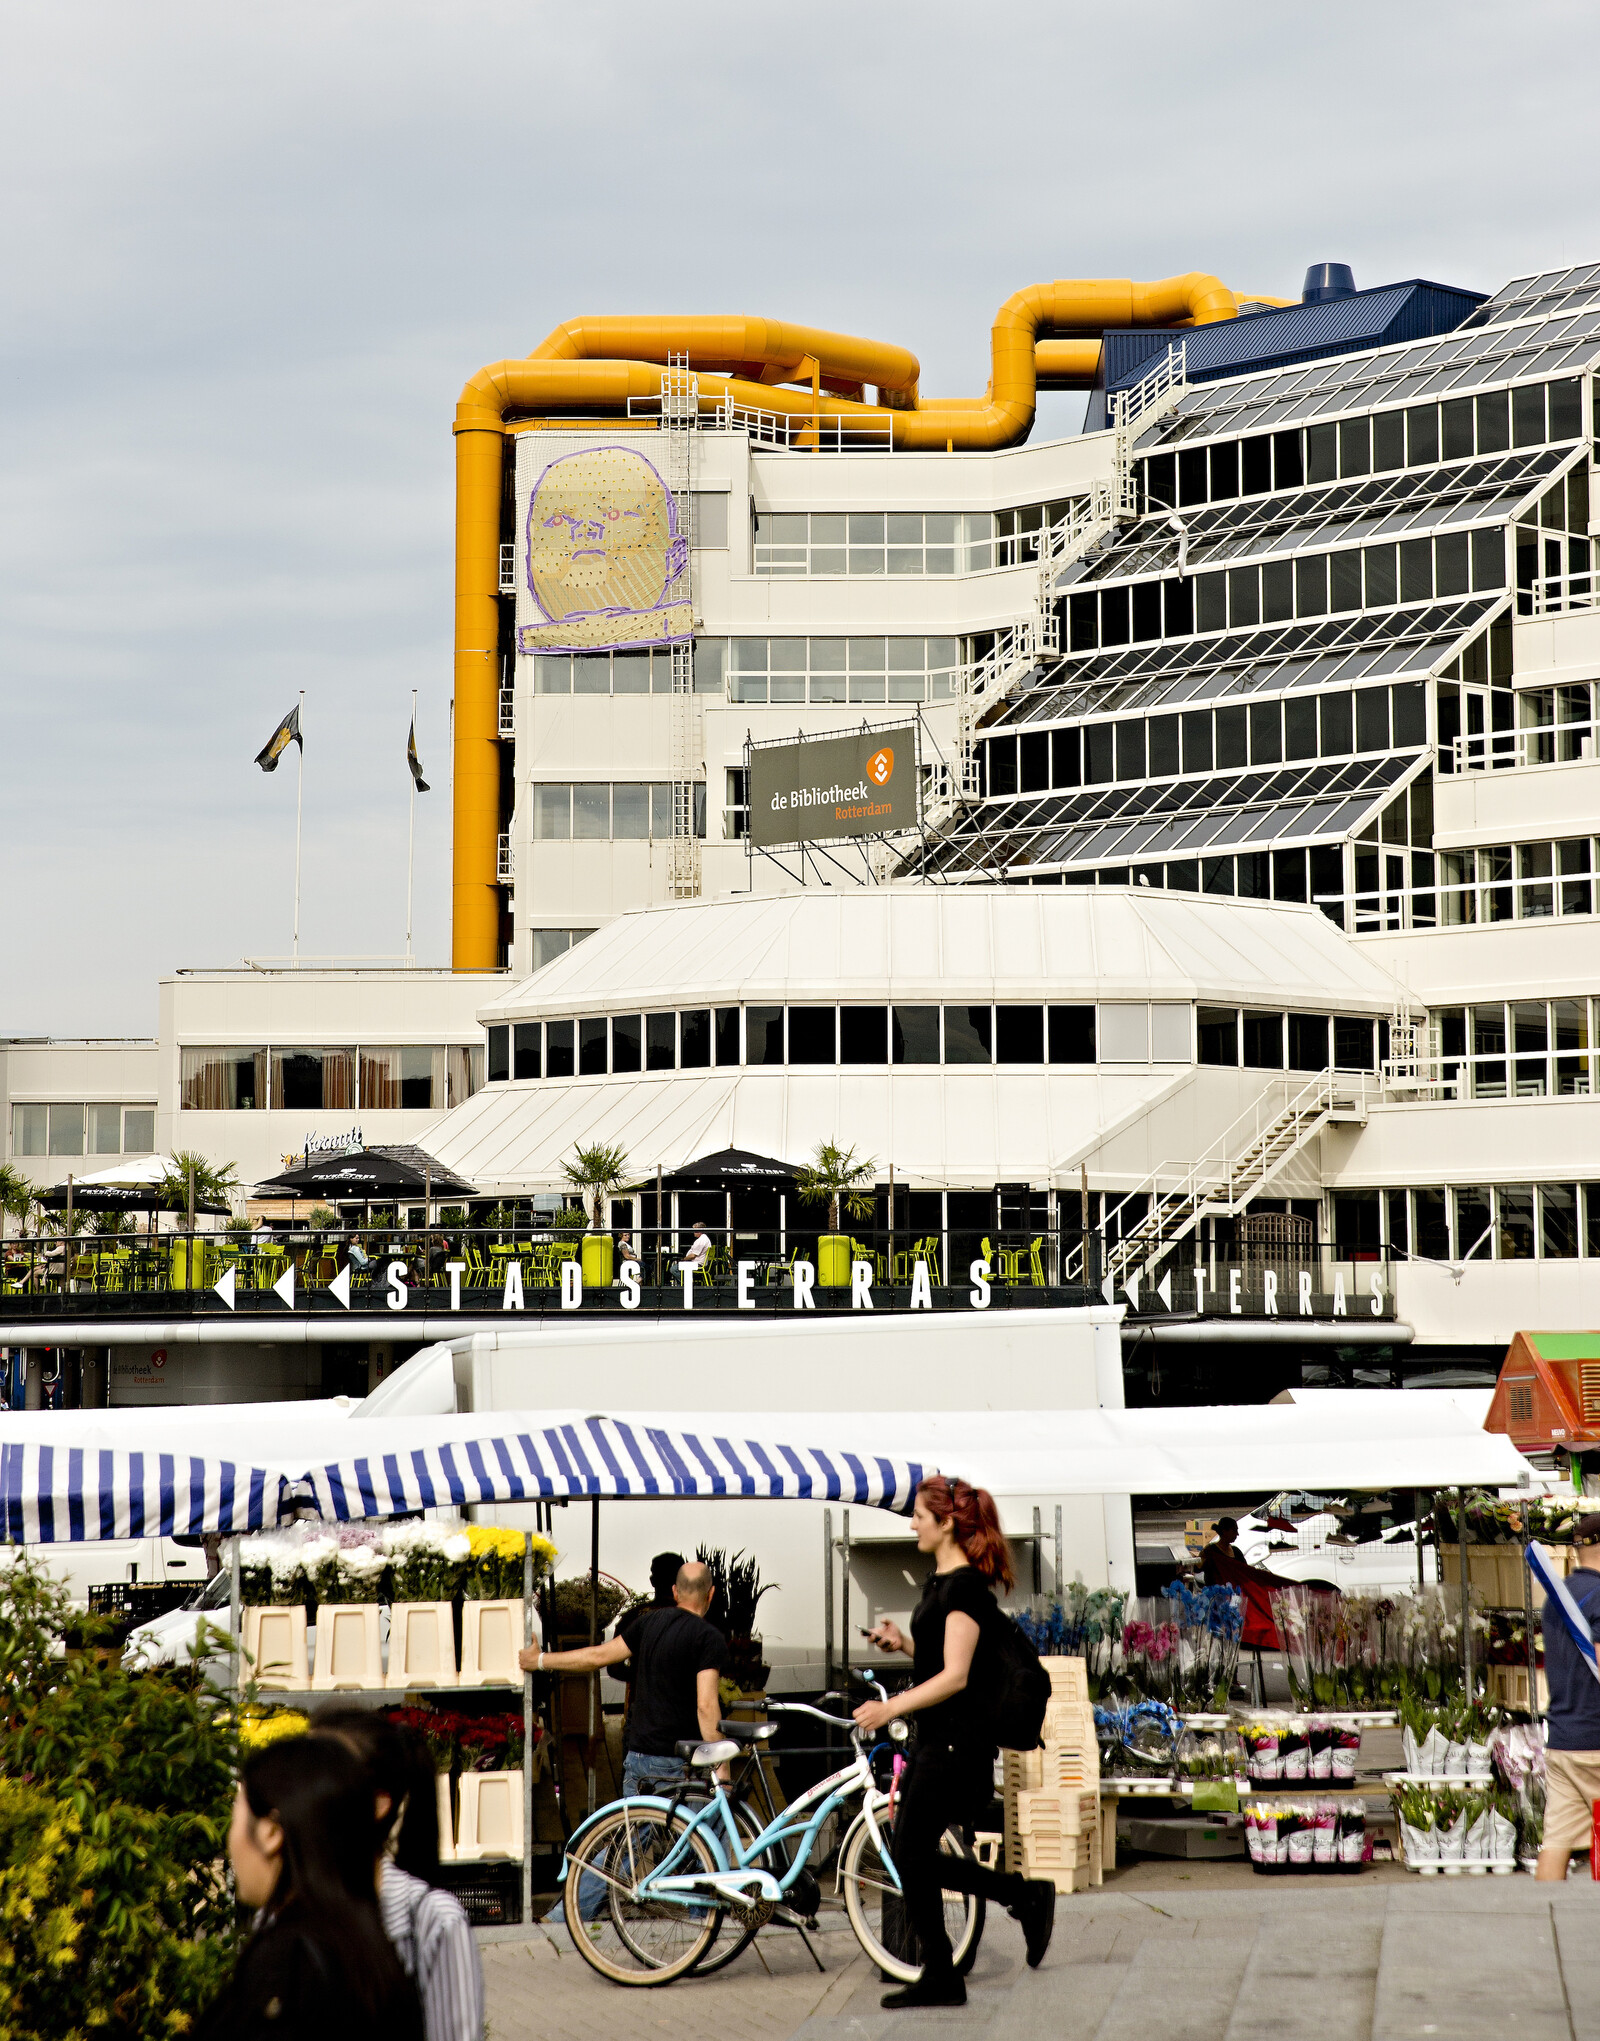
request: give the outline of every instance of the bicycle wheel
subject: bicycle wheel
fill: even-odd
[[[599,1974],[622,1985],[648,1987],[666,1983],[688,1972],[709,1948],[721,1924],[721,1909],[712,1901],[686,1897],[638,1898],[638,1884],[683,1842],[691,1820],[685,1813],[641,1808],[625,1802],[595,1824],[569,1853],[569,1868],[563,1895],[565,1921],[576,1950]],[[702,1832],[694,1831],[681,1851],[675,1872],[688,1876],[717,1870],[715,1852]]]
[[[727,1967],[751,1945],[760,1929],[753,1927],[742,1928],[724,1917],[695,1966],[695,1976],[700,1977],[711,1975]],[[753,1809],[741,1801],[732,1804],[733,1817],[743,1851],[747,1851],[765,1825]],[[782,1874],[781,1852],[774,1849],[751,1861],[755,1864],[771,1871],[775,1877]]]
[[[846,1842],[840,1875],[850,1924],[861,1946],[883,1972],[900,1982],[913,1983],[921,1974],[921,1961],[903,1902],[866,1821],[857,1822]],[[944,1891],[944,1922],[957,1975],[964,1975],[975,1958],[984,1925],[985,1903],[980,1896],[949,1890]],[[946,1829],[940,1847],[948,1854],[972,1856],[956,1828]]]

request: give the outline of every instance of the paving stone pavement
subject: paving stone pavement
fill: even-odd
[[[1522,1879],[1272,1884],[1241,1889],[1101,1891],[1061,1903],[1052,1949],[1039,1972],[1026,1970],[1020,1933],[1009,1919],[991,1914],[963,2009],[905,2017],[880,2010],[881,1983],[840,1918],[828,1919],[814,1941],[825,1969],[819,1974],[793,1934],[767,1932],[754,1951],[714,1978],[629,1994],[598,1979],[572,1951],[559,1925],[483,1948],[491,2041],[583,2041],[623,2024],[630,2033],[680,2041],[910,2041],[1218,2041],[1600,2041],[1600,1886],[1583,1879],[1553,1889]]]

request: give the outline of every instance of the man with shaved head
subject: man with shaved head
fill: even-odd
[[[686,1777],[687,1765],[675,1752],[679,1741],[715,1741],[720,1717],[719,1678],[726,1661],[726,1642],[707,1616],[714,1588],[708,1568],[699,1561],[685,1561],[678,1569],[672,1588],[672,1605],[644,1611],[622,1634],[601,1645],[562,1652],[522,1651],[519,1661],[524,1671],[593,1672],[631,1660],[632,1697],[625,1737],[623,1793],[646,1791],[646,1781],[676,1781]]]

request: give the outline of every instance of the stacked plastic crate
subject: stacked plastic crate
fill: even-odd
[[[1042,1728],[1043,1748],[1003,1754],[1004,1868],[1031,1878],[1052,1879],[1058,1892],[1074,1892],[1102,1883],[1101,1867],[1098,1748],[1083,1659],[1045,1657],[1042,1662],[1050,1677],[1053,1695]]]

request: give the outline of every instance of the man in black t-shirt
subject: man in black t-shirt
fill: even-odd
[[[603,1644],[562,1652],[522,1651],[519,1662],[524,1671],[593,1672],[628,1661],[631,1665],[632,1699],[625,1738],[623,1794],[642,1792],[646,1781],[676,1781],[686,1777],[687,1768],[674,1749],[679,1740],[716,1740],[720,1717],[719,1678],[728,1654],[724,1638],[707,1619],[713,1588],[709,1571],[700,1561],[681,1564],[672,1589],[673,1606],[643,1611],[622,1634]]]

